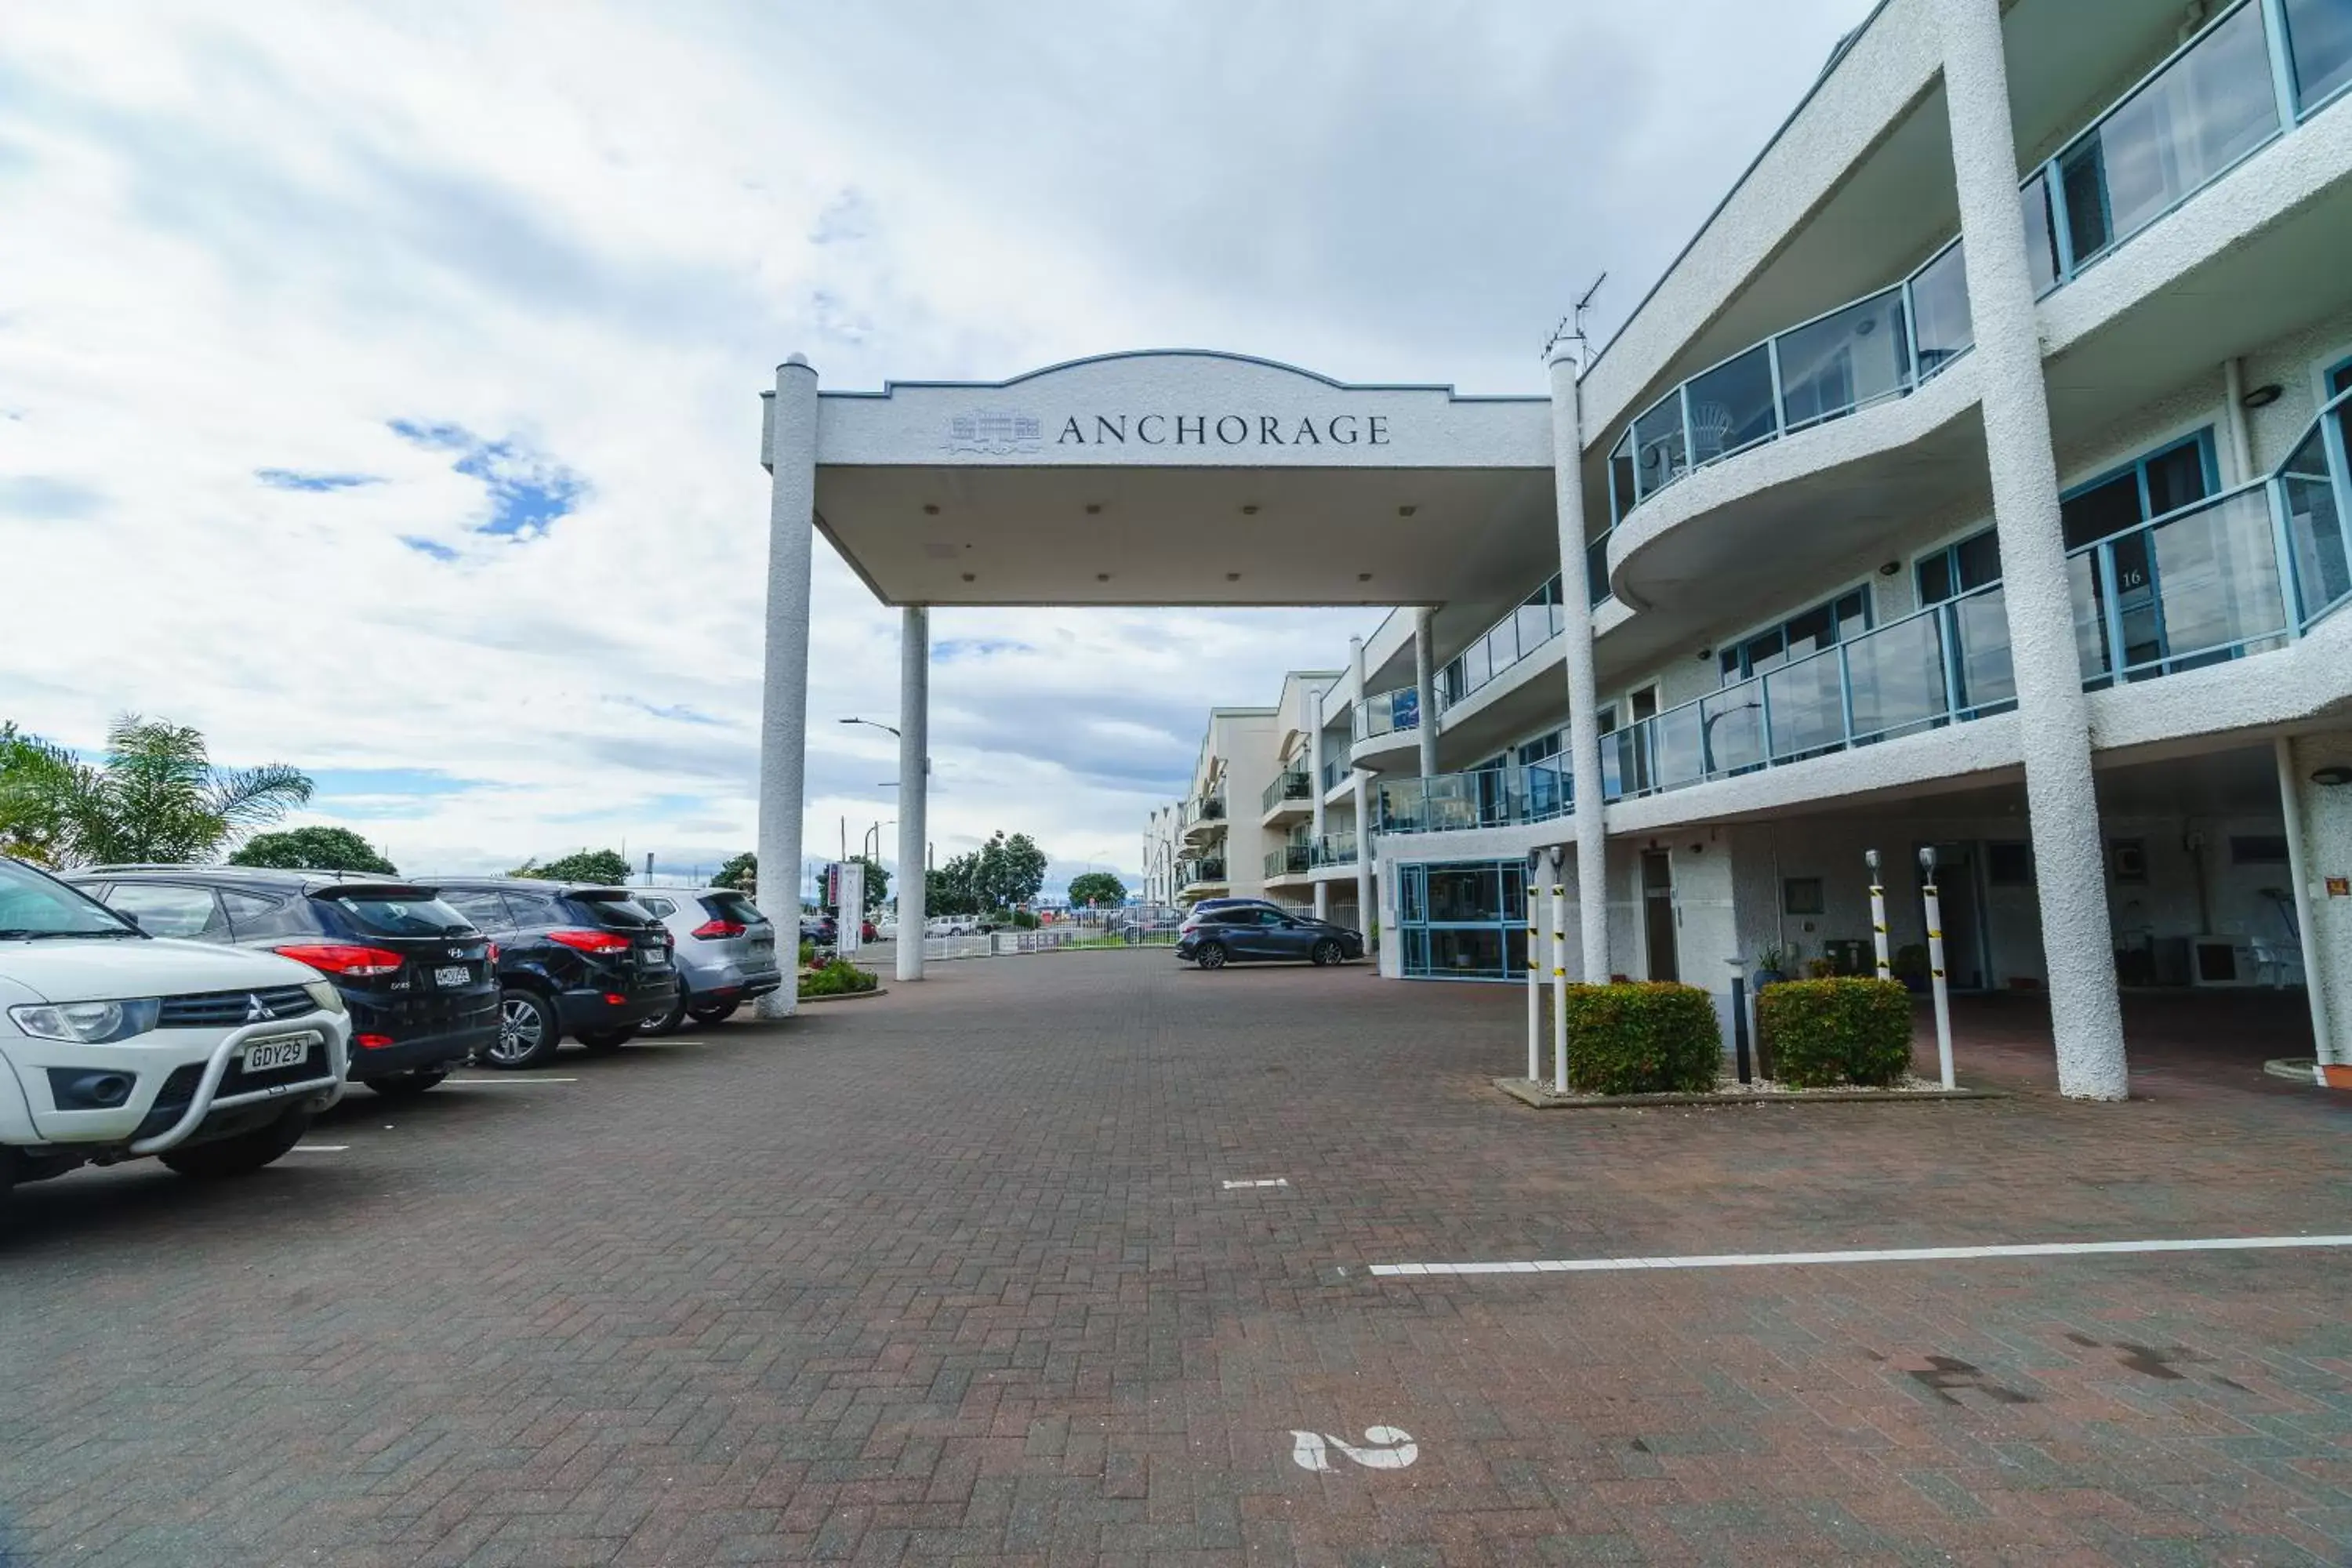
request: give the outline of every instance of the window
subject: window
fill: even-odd
[[[1987,881],[1994,887],[2031,887],[2033,879],[2031,845],[2024,842],[1996,842],[1986,845]]]
[[[298,900],[268,897],[225,889],[219,894],[235,936],[239,941],[268,935],[306,934],[312,930]]]
[[[389,937],[425,937],[458,934],[467,930],[467,917],[450,903],[417,889],[401,892],[387,889],[359,895],[337,895],[331,900],[359,933]]]
[[[645,897],[638,900],[648,911],[657,917],[666,918],[675,913],[677,907],[673,902],[666,899]]]
[[[1998,582],[2002,574],[1996,530],[1988,529],[1953,544],[1937,550],[1918,559],[1916,572],[1920,603],[1923,606],[1938,604]]]
[[[2070,491],[2062,501],[2062,527],[2065,547],[2072,551],[2207,498],[2220,488],[2210,426]]]
[[[171,884],[142,883],[118,886],[108,901],[114,910],[135,916],[142,929],[152,936],[226,940],[229,934],[226,921],[211,889]]]
[[[1783,911],[1790,915],[1820,915],[1825,913],[1825,893],[1823,879],[1818,877],[1785,878],[1783,885]]]
[[[1517,760],[1522,766],[1532,766],[1559,755],[1562,750],[1560,734],[1556,731],[1522,744],[1517,750]]]
[[[2250,835],[2231,837],[2230,841],[2231,865],[2283,865],[2288,861],[2287,843],[2284,836]]]
[[[1719,658],[1722,685],[1728,686],[1820,651],[1859,634],[1869,626],[1867,590],[1856,588],[1832,600],[1720,650]]]
[[[441,900],[463,915],[478,928],[485,930],[510,929],[514,924],[499,892],[492,889],[456,889],[443,891]]]

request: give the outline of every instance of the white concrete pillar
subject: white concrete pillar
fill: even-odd
[[[1307,763],[1310,773],[1311,808],[1310,837],[1310,877],[1320,869],[1313,865],[1315,848],[1319,848],[1328,831],[1323,772],[1325,765],[1325,731],[1322,711],[1323,693],[1311,693],[1307,700],[1312,714]],[[1329,908],[1328,884],[1318,877],[1312,887],[1313,915],[1318,920],[1328,920]]]
[[[778,367],[775,392],[767,410],[767,462],[772,478],[757,854],[759,901],[769,917],[796,943],[800,900],[814,506],[817,442],[818,376],[797,353]],[[796,987],[788,984],[759,999],[755,1010],[760,1017],[781,1019],[796,1012]]]
[[[2117,1100],[2127,1094],[2127,1074],[2082,676],[2074,640],[2060,513],[2059,488],[2018,182],[2000,0],[1936,0],[1990,477],[2018,699],[2029,811],[2061,1091],[2076,1099]]]
[[[2274,765],[2277,773],[2301,961],[2314,1034],[2315,1060],[2323,1066],[2337,1061],[2330,1016],[2328,963],[2319,938],[2312,893],[2310,853],[2305,834],[2306,814],[2293,742],[2284,734],[2274,739]]]
[[[1436,710],[1433,681],[1433,610],[1424,607],[1415,610],[1413,649],[1418,720],[1418,748],[1420,774],[1425,779],[1435,776],[1438,771]]]
[[[928,748],[928,608],[908,605],[902,610],[898,847],[899,885],[896,977],[904,983],[924,979],[924,927],[927,916],[926,834],[929,767]]]
[[[1604,983],[1609,973],[1608,906],[1605,897],[1605,792],[1601,761],[1591,613],[1592,596],[1586,550],[1580,388],[1576,361],[1563,353],[1550,362],[1557,528],[1562,579],[1564,659],[1568,684],[1570,743],[1581,972],[1587,983]]]
[[[1353,803],[1357,824],[1357,863],[1358,921],[1369,942],[1377,916],[1375,898],[1375,879],[1372,857],[1374,843],[1369,803],[1370,776],[1360,768],[1353,772]]]

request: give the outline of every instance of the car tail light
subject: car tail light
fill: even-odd
[[[354,1037],[354,1043],[359,1047],[365,1049],[377,1049],[389,1047],[396,1044],[393,1037],[378,1034],[360,1034]]]
[[[498,962],[500,951],[498,944],[494,942],[486,942],[486,959],[489,963],[494,964]]]
[[[625,1005],[627,1000],[625,995],[621,994],[608,993],[604,994],[604,999],[606,1004],[614,1005]]]
[[[712,919],[695,929],[690,934],[695,938],[704,940],[736,938],[744,935],[748,928],[741,922],[722,919]]]
[[[625,952],[634,944],[628,936],[606,931],[562,929],[549,932],[549,939],[573,950],[590,953],[607,954]]]
[[[297,943],[278,946],[274,951],[325,973],[352,978],[375,977],[397,973],[404,962],[400,954],[363,945],[341,943]]]

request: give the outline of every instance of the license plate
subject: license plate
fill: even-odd
[[[471,983],[472,972],[469,966],[460,964],[438,967],[435,972],[436,984],[444,988],[463,988]]]
[[[666,948],[648,948],[642,950],[643,962],[649,968],[667,968],[669,963],[669,954]]]
[[[313,1036],[299,1037],[252,1042],[244,1047],[242,1058],[244,1070],[248,1073],[257,1073],[298,1065],[307,1060],[317,1037]]]

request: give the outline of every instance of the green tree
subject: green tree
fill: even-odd
[[[397,876],[398,868],[357,833],[344,827],[315,826],[257,835],[227,858],[230,865],[264,868],[352,871]]]
[[[746,851],[731,857],[713,878],[711,885],[748,891],[755,886],[757,874],[757,858],[755,852]]]
[[[616,886],[625,884],[629,873],[629,864],[618,851],[610,849],[592,850],[583,849],[541,865],[534,860],[527,861],[509,874],[516,877]]]
[[[1066,894],[1073,908],[1093,907],[1106,909],[1124,905],[1128,892],[1123,883],[1115,874],[1108,872],[1087,872],[1071,879]]]
[[[143,862],[184,863],[205,859],[244,832],[275,822],[312,796],[312,782],[299,771],[281,763],[236,771],[214,767],[200,731],[126,713],[110,727],[104,762],[94,767],[6,727],[5,755],[0,770],[0,837],[27,843],[55,865]]]
[[[950,916],[978,914],[981,907],[971,890],[971,870],[976,864],[976,856],[952,857],[945,868],[931,869],[926,873],[926,910],[929,916]]]

